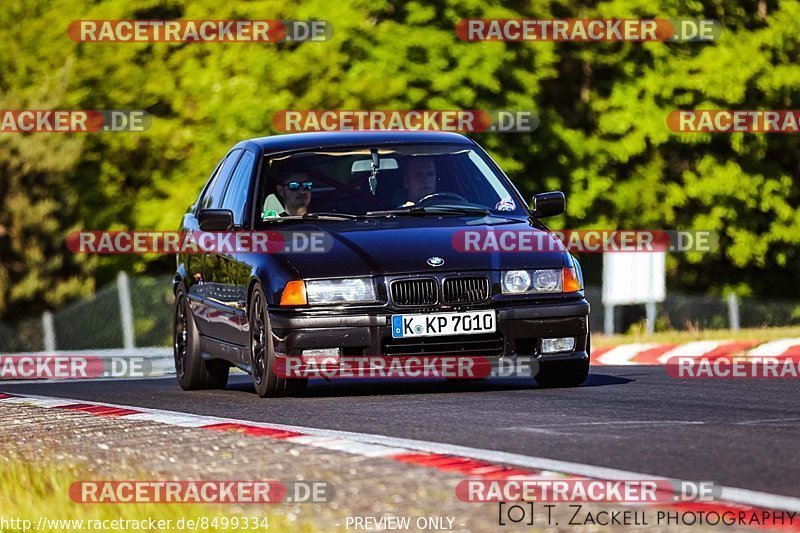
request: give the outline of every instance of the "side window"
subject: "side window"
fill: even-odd
[[[222,205],[222,208],[231,210],[234,215],[234,224],[241,225],[246,201],[255,160],[254,154],[248,151],[245,151],[239,162],[227,188]]]
[[[204,186],[198,199],[194,205],[194,212],[196,213],[204,204],[205,200],[208,196],[218,175],[219,175],[221,169],[227,159],[227,154],[217,165],[212,173],[205,186]]]
[[[217,209],[221,208],[225,188],[230,178],[234,168],[238,160],[242,150],[234,150],[229,155],[221,168],[202,201],[200,207],[202,209]]]

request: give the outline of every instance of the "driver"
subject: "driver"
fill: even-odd
[[[407,193],[407,202],[402,206],[409,206],[414,204],[424,197],[435,193],[437,188],[437,177],[436,168],[433,158],[429,157],[418,157],[411,159],[407,167],[403,183]]]
[[[313,186],[313,182],[307,172],[303,171],[290,171],[276,186],[276,190],[285,210],[278,216],[302,216],[306,214],[311,200],[311,194]]]

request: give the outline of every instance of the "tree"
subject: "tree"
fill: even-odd
[[[0,105],[2,109],[144,109],[154,116],[151,129],[143,133],[45,134],[0,134],[0,318],[31,314],[92,292],[122,268],[139,272],[170,271],[172,259],[146,256],[75,257],[63,246],[67,234],[74,229],[174,229],[218,160],[238,139],[273,134],[272,114],[283,109],[510,109],[535,111],[541,126],[531,134],[479,134],[475,135],[528,196],[541,190],[562,189],[568,194],[568,214],[554,225],[571,228],[711,229],[720,233],[720,249],[710,254],[677,254],[670,257],[670,288],[719,292],[731,288],[761,296],[798,297],[797,268],[800,231],[797,136],[776,134],[675,134],[666,127],[666,114],[677,108],[787,109],[797,106],[800,76],[798,35],[792,30],[800,12],[799,1],[752,4],[740,1],[678,3],[637,0],[512,2],[491,6],[476,0],[389,3],[368,1],[250,2],[229,6],[206,0],[197,2],[112,0],[87,6],[76,0],[17,0],[6,4],[0,19]],[[454,24],[467,17],[528,18],[578,17],[625,18],[679,17],[716,18],[725,29],[715,43],[468,43],[455,38]],[[134,19],[326,19],[334,25],[334,39],[323,43],[104,43],[74,43],[65,31],[73,19]]]

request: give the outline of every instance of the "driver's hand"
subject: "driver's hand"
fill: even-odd
[[[408,201],[401,205],[401,207],[410,207],[415,205],[416,204],[412,201]]]

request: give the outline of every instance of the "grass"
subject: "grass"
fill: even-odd
[[[73,502],[69,496],[70,485],[77,480],[96,479],[82,474],[76,466],[67,464],[41,466],[33,463],[6,459],[0,461],[0,531],[23,531],[26,525],[28,532],[37,527],[40,516],[51,520],[43,526],[45,531],[102,531],[106,532],[138,530],[148,530],[149,525],[143,528],[125,527],[123,520],[134,520],[146,525],[150,519],[159,520],[170,520],[171,527],[165,530],[177,530],[178,521],[184,519],[183,531],[192,529],[185,523],[189,520],[211,519],[218,517],[218,527],[198,528],[207,531],[243,531],[241,525],[237,530],[230,521],[235,517],[259,517],[258,529],[251,527],[249,531],[264,531],[260,520],[267,515],[269,531],[313,531],[309,528],[286,522],[271,512],[279,504],[246,506],[244,511],[222,505],[125,503],[121,504],[83,504]],[[95,527],[89,527],[88,520],[107,521],[119,520],[116,525],[112,522],[95,522]],[[223,517],[228,519],[229,528],[221,527]],[[15,523],[12,519],[20,519]]]
[[[764,342],[784,338],[800,338],[800,327],[767,328],[758,328],[742,329],[737,331],[727,330],[700,330],[678,331],[673,330],[648,334],[638,330],[625,334],[606,336],[595,332],[592,336],[592,347],[600,348],[630,343],[636,343],[653,342],[678,344],[702,340],[751,340]]]

